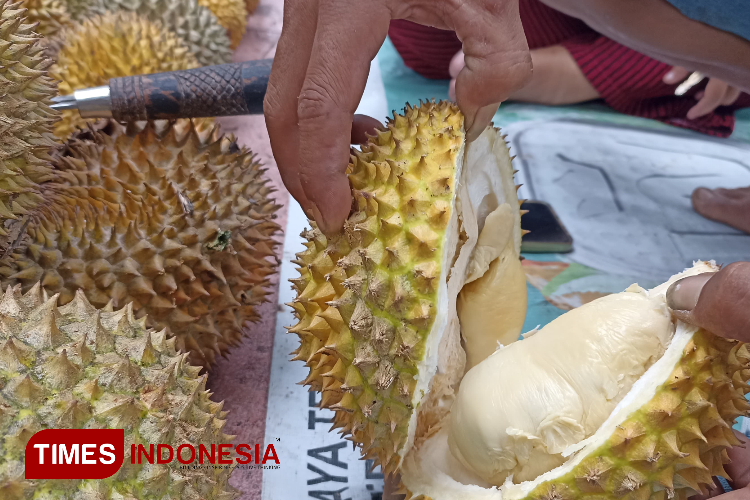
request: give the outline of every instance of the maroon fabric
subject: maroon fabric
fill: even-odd
[[[695,120],[687,120],[686,113],[696,102],[694,95],[705,87],[706,81],[683,96],[674,96],[675,85],[666,85],[661,80],[670,67],[596,33],[582,22],[552,9],[537,0],[520,0],[519,5],[521,19],[530,49],[560,44],[569,51],[587,78],[609,106],[622,113],[654,119],[714,136],[729,137],[735,126],[734,110],[750,106],[750,95],[743,93],[734,105],[720,107],[710,114]],[[448,70],[451,59],[462,47],[454,32],[419,25],[408,21],[397,20],[391,22],[389,37],[407,66],[423,76],[432,79],[450,79]]]

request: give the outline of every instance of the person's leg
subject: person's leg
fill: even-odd
[[[720,222],[750,234],[750,187],[744,188],[726,189],[721,188],[717,189],[697,188],[692,195],[692,203],[695,210],[704,217]]]

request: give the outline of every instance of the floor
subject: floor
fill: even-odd
[[[224,409],[229,411],[225,432],[236,435],[235,443],[261,444],[264,436],[267,398],[278,297],[278,274],[273,282],[273,294],[268,297],[269,301],[260,308],[261,320],[247,329],[247,335],[243,344],[217,363],[210,373],[208,382],[209,390],[214,391],[213,400],[225,402]],[[288,195],[282,184],[272,155],[263,117],[259,116],[226,117],[219,120],[224,131],[235,135],[239,143],[256,153],[260,162],[268,168],[267,175],[277,191],[273,194],[281,208],[278,213],[277,222],[283,229],[286,225]],[[247,33],[235,53],[234,61],[272,58],[281,32],[283,0],[261,0],[259,7],[248,19]],[[243,492],[240,500],[260,500],[261,494],[262,470],[238,470],[232,476],[231,483]],[[281,259],[283,235],[279,235],[278,257]]]

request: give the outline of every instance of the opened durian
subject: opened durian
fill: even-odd
[[[50,70],[50,75],[60,81],[59,92],[63,95],[69,94],[78,89],[108,84],[111,78],[141,74],[146,74],[194,68],[198,66],[198,62],[183,41],[157,21],[153,22],[133,12],[115,12],[87,19],[62,33],[58,44],[59,50],[56,55],[56,63]],[[75,111],[64,111],[62,120],[55,125],[55,134],[63,140],[87,122]]]
[[[226,412],[222,411],[223,404],[212,402],[205,388],[206,375],[198,376],[200,368],[188,364],[187,355],[176,352],[174,339],[169,339],[166,331],[147,330],[144,319],[136,321],[131,304],[115,312],[109,307],[103,310],[93,307],[80,291],[67,306],[58,307],[58,296],[50,296],[37,284],[22,296],[18,287],[7,289],[0,300],[0,376],[3,388],[0,394],[0,430],[5,439],[0,443],[0,490],[3,500],[23,500],[31,498],[46,498],[59,500],[92,499],[110,500],[132,498],[143,500],[178,498],[185,500],[230,500],[239,494],[228,482],[231,469],[209,468],[181,471],[178,460],[165,464],[130,464],[130,445],[175,444],[205,445],[209,448],[234,439],[222,432]],[[26,444],[34,433],[46,428],[116,428],[125,430],[125,456],[122,468],[112,477],[101,480],[28,480],[24,478],[24,455]]]
[[[292,306],[300,321],[289,330],[300,336],[301,346],[294,354],[311,368],[305,383],[322,392],[322,406],[335,410],[334,425],[363,448],[364,456],[375,459],[387,473],[399,472],[407,498],[521,500],[615,499],[664,500],[702,492],[729,460],[725,449],[739,443],[730,427],[735,418],[749,411],[750,350],[742,343],[729,341],[674,320],[666,306],[665,291],[679,277],[717,269],[703,262],[649,292],[635,285],[623,293],[605,297],[566,314],[539,331],[518,338],[525,314],[525,282],[519,261],[520,215],[507,148],[495,129],[487,129],[475,142],[465,145],[461,114],[452,105],[427,103],[415,108],[408,107],[353,157],[348,171],[356,206],[341,235],[328,239],[315,229],[306,233],[307,250],[297,256],[301,276],[293,282],[298,294]]]
[[[232,49],[236,48],[239,44],[246,31],[246,23],[247,13],[245,5],[245,0],[198,0],[199,4],[209,9],[215,15],[219,22],[227,31],[230,41]]]
[[[4,254],[16,241],[28,222],[28,214],[45,201],[39,192],[39,185],[54,178],[50,163],[50,149],[55,146],[52,128],[58,114],[50,108],[51,99],[57,92],[56,86],[45,71],[53,62],[42,54],[39,36],[34,33],[34,25],[27,23],[21,3],[0,0],[0,255]]]
[[[525,279],[520,269],[520,213],[507,148],[495,129],[489,129],[466,151],[464,145],[463,118],[456,107],[447,103],[426,103],[418,107],[407,107],[404,115],[396,115],[381,132],[353,156],[348,170],[356,207],[345,225],[344,233],[328,240],[318,229],[306,232],[307,250],[297,256],[300,274],[293,282],[298,295],[292,306],[300,322],[290,329],[302,340],[294,358],[306,362],[311,372],[304,382],[322,393],[322,406],[335,410],[335,424],[363,447],[365,456],[377,458],[387,472],[394,471],[416,438],[443,418],[450,406],[444,400],[463,375],[465,360],[459,336],[456,297],[469,276],[465,275],[474,248],[479,240],[482,255],[471,264],[471,279],[478,280],[502,255],[503,269],[494,268],[493,277],[507,277],[506,281],[485,280],[493,290],[499,282],[517,300],[496,309],[501,314],[507,308],[508,320],[503,324],[494,324],[490,334],[479,324],[467,336],[485,335],[491,347],[519,336],[525,315],[514,313],[517,306],[525,310]],[[505,230],[500,248],[494,247],[493,232]],[[472,352],[472,363],[478,363],[483,356]]]
[[[43,219],[27,229],[29,243],[0,260],[0,275],[3,285],[21,283],[25,291],[39,280],[49,293],[59,293],[63,305],[72,299],[79,288],[95,306],[102,307],[112,300],[117,308],[131,302],[138,319],[148,314],[149,326],[170,328],[180,350],[191,351],[191,364],[209,365],[232,346],[240,342],[244,323],[258,319],[257,307],[264,301],[276,264],[274,236],[279,226],[273,221],[277,207],[269,196],[272,190],[252,154],[213,127],[202,130],[186,119],[175,123],[155,122],[125,127],[113,121],[74,135],[57,164],[62,182],[47,187],[46,197],[64,200],[67,207],[77,207]]]

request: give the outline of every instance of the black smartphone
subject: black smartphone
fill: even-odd
[[[563,225],[552,208],[547,203],[539,201],[525,201],[520,208],[529,212],[521,217],[521,228],[531,231],[522,238],[521,252],[529,253],[565,253],[573,251],[573,239]]]

